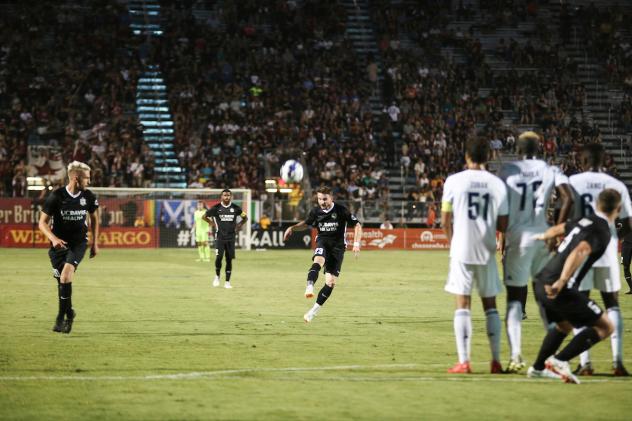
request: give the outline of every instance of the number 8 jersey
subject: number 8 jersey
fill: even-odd
[[[589,171],[573,175],[569,177],[570,182],[575,194],[575,217],[584,217],[593,215],[596,210],[596,199],[602,191],[608,188],[614,189],[621,194],[621,211],[618,217],[622,219],[632,217],[632,206],[629,192],[625,184],[613,177],[605,173],[599,172]],[[611,265],[618,269],[617,249],[618,243],[616,233],[613,232],[608,249],[604,255],[592,266],[597,267],[607,267]]]
[[[508,214],[508,203],[506,186],[501,179],[486,171],[468,169],[448,177],[445,183],[442,200],[442,211],[453,212],[453,235],[450,248],[450,258],[461,263],[484,265],[496,254],[496,230],[497,218]]]

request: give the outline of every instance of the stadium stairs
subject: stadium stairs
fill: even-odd
[[[166,84],[158,65],[154,64],[146,64],[145,70],[141,75],[137,83],[136,102],[136,111],[139,121],[143,127],[143,136],[144,140],[154,155],[155,165],[154,187],[179,188],[186,188],[186,179],[184,170],[180,166],[174,148],[174,138],[175,128],[170,110]],[[158,1],[130,1],[127,6],[131,17],[130,26],[135,35],[148,38],[159,37],[163,34],[161,27],[160,5]]]

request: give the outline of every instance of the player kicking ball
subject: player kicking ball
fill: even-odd
[[[315,304],[304,316],[304,320],[307,324],[313,320],[332,293],[340,273],[346,246],[345,234],[347,226],[354,227],[353,251],[357,259],[359,253],[362,230],[361,225],[357,218],[344,206],[334,203],[331,189],[327,187],[320,187],[317,191],[318,206],[313,208],[306,219],[288,228],[284,234],[284,241],[288,240],[294,231],[300,231],[312,227],[317,229],[316,245],[312,259],[313,263],[308,272],[305,297],[309,299],[314,298],[314,287],[321,269],[325,267],[325,284],[319,292]]]
[[[485,313],[488,338],[492,355],[491,374],[503,373],[499,360],[500,352],[501,322],[496,305],[496,296],[502,289],[496,263],[496,230],[505,232],[508,224],[508,202],[506,186],[501,179],[486,171],[484,166],[489,154],[488,142],[483,139],[472,139],[466,145],[466,159],[467,169],[448,177],[444,186],[441,221],[450,243],[450,267],[445,290],[456,296],[456,310],[454,316],[454,330],[459,361],[447,372],[452,373],[471,373],[470,356],[472,330],[471,309],[471,295],[474,288],[478,289]]]
[[[559,378],[568,383],[579,383],[578,378],[572,373],[568,361],[591,348],[595,344],[611,335],[614,330],[613,324],[600,307],[578,290],[584,276],[608,249],[615,222],[621,208],[621,195],[615,189],[605,189],[598,195],[596,212],[592,215],[553,227],[535,238],[546,241],[564,234],[564,239],[557,249],[557,253],[536,276],[535,293],[545,310],[547,321],[555,323],[555,327],[548,331],[533,366],[528,369],[527,376],[531,378]],[[557,354],[555,353],[574,327],[583,329]]]

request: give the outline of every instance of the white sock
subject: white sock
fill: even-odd
[[[321,307],[322,306],[317,303],[316,302],[310,311],[311,312],[315,315],[318,313]]]
[[[486,318],[486,322],[487,334],[489,342],[492,355],[492,359],[495,361],[499,361],[500,357],[500,348],[501,326],[501,322],[499,314],[497,309],[493,308],[494,309],[489,309],[485,312]]]
[[[613,358],[613,362],[617,363],[623,359],[622,353],[623,325],[623,321],[619,307],[613,307],[607,309],[607,315],[609,319],[610,319],[614,326],[614,330],[610,338]]]
[[[469,309],[456,309],[454,316],[454,331],[456,339],[457,351],[460,364],[470,360],[470,349],[472,330],[471,314]]]
[[[518,358],[521,354],[521,333],[522,311],[522,305],[520,301],[509,301],[507,308],[507,317],[506,315],[507,332],[511,353],[511,359]]]
[[[590,363],[590,354],[588,350],[583,352],[579,355],[580,360],[580,364],[583,366]],[[583,328],[573,328],[573,334],[574,336],[578,335],[581,331],[585,329],[585,327],[581,327]]]

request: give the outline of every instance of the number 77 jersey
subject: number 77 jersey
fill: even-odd
[[[485,265],[496,253],[496,226],[498,217],[508,214],[507,190],[501,179],[486,171],[478,170],[465,170],[448,177],[445,183],[442,200],[442,212],[453,212],[453,235],[450,250],[450,258],[461,263]]]

